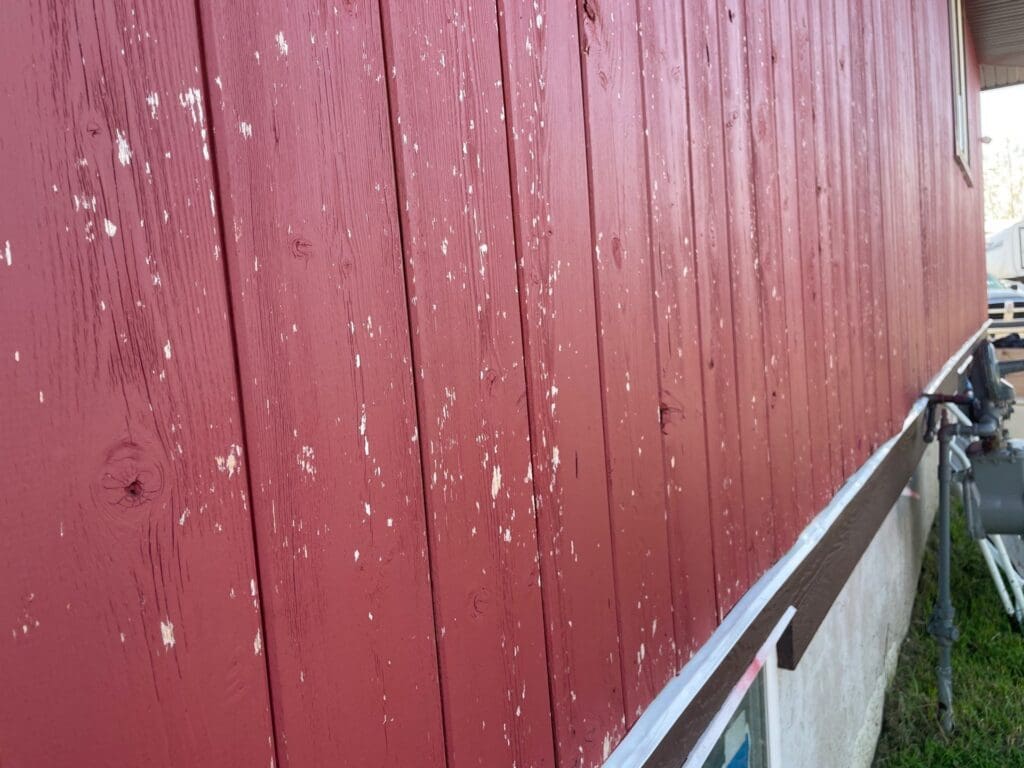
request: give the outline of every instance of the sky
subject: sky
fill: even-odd
[[[1011,144],[1016,143],[1019,153],[1024,135],[1024,84],[985,91],[981,92],[981,126],[982,136],[991,139],[991,143],[985,145],[983,150],[986,158],[1004,157]],[[986,232],[993,232],[1011,224],[1012,220],[986,221]],[[1017,218],[1024,217],[1024,210],[1020,210]],[[1020,157],[1020,165],[1024,168],[1024,157]]]

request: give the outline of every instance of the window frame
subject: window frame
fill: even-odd
[[[966,28],[963,0],[948,0],[950,43],[952,99],[953,138],[954,156],[969,184],[973,184],[971,165],[972,158],[970,136],[970,112],[969,108],[965,36]]]

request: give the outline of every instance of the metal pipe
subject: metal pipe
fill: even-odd
[[[1015,608],[1015,617],[1019,627],[1024,627],[1024,594],[1021,587],[1021,578],[1014,567],[1008,553],[1002,536],[996,535],[990,537],[999,556],[999,564],[1004,572],[1014,598]]]
[[[992,552],[995,548],[991,542],[987,539],[983,539],[978,542],[981,553],[995,585],[1001,602],[1007,615],[1011,617],[1015,617],[1016,611],[1008,593],[999,566],[997,565]]]
[[[943,411],[938,432],[939,445],[938,576],[938,593],[928,628],[939,647],[939,658],[936,670],[937,678],[939,717],[941,728],[949,734],[954,728],[952,700],[952,646],[957,638],[957,631],[953,623],[955,614],[951,599],[950,576],[950,488],[951,484],[950,443],[958,430],[958,425],[948,423],[947,414]]]

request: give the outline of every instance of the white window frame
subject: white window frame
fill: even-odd
[[[966,61],[965,24],[963,0],[948,0],[950,36],[950,50],[953,104],[954,155],[970,182],[971,174],[970,122]]]

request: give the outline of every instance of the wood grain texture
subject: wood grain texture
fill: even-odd
[[[0,684],[12,705],[0,713],[0,762],[18,764],[466,766],[599,766],[642,711],[877,444],[897,432],[920,389],[984,319],[980,150],[963,172],[954,160],[946,5],[874,0],[645,0],[518,4],[274,1],[106,3],[16,4],[0,13],[0,91],[11,108],[1,125],[0,243],[0,385],[4,393],[0,529]],[[895,464],[782,599],[801,602],[793,649],[805,648],[920,450],[912,434]],[[685,747],[710,715],[708,695],[665,743]],[[710,683],[727,692],[750,658],[743,643]],[[967,40],[972,137],[979,132],[978,71]]]
[[[852,105],[852,86],[850,72],[849,30],[845,10],[845,0],[835,0],[823,20],[833,76],[831,85],[834,155],[838,156],[838,174],[833,188],[841,241],[833,262],[841,290],[845,312],[839,322],[839,372],[842,389],[843,422],[846,428],[843,437],[844,477],[856,470],[867,456],[865,434],[867,433],[862,329],[867,325],[860,320],[860,296],[857,265],[857,235],[854,216],[856,204],[852,164],[853,146],[851,117]]]
[[[810,24],[806,0],[789,0],[789,13],[793,68],[796,169],[796,200],[799,234],[807,366],[805,372],[808,394],[808,409],[815,507],[820,510],[832,496],[834,452],[830,448],[834,420],[828,393],[829,342],[826,337],[825,308],[822,286],[822,269],[818,242],[819,232],[818,195],[816,177],[816,154],[814,77]]]
[[[739,411],[740,464],[743,481],[743,501],[746,530],[745,551],[752,582],[771,565],[774,546],[773,519],[771,512],[772,492],[765,384],[764,332],[760,288],[764,280],[760,262],[754,183],[753,152],[746,52],[747,38],[745,9],[735,0],[720,4],[718,21],[724,126],[728,237],[732,307],[731,324],[733,329]]]
[[[388,2],[383,5],[386,59],[410,309],[420,426],[419,436],[426,492],[435,614],[437,625],[448,765],[554,765],[536,522],[533,503],[531,452],[517,281],[501,64],[496,8],[468,3],[407,5]]]
[[[867,97],[868,66],[864,46],[864,20],[861,0],[847,0],[837,12],[837,28],[844,23],[848,29],[846,67],[849,79],[849,115],[850,178],[847,190],[850,212],[850,283],[856,286],[853,298],[855,311],[851,313],[851,321],[858,332],[860,376],[863,380],[860,440],[858,463],[873,452],[888,434],[882,430],[878,410],[878,377],[881,371],[877,363],[876,339],[880,320],[875,311],[871,255],[873,233],[869,141],[873,108]]]
[[[690,107],[690,151],[694,230],[694,250],[697,273],[706,438],[716,588],[719,616],[725,616],[749,585],[741,471],[737,460],[740,454],[734,342],[731,324],[732,304],[724,161],[724,131],[719,58],[717,2],[684,4],[684,28],[686,32],[686,78]]]
[[[580,18],[593,240],[604,413],[605,443],[609,469],[609,494],[626,718],[630,726],[675,671],[676,657],[672,611],[672,596],[665,502],[665,483],[660,424],[660,386],[648,213],[649,200],[645,172],[645,132],[636,9],[631,2],[615,7],[582,6]]]
[[[705,422],[705,399],[702,377],[700,321],[689,153],[689,113],[682,6],[670,0],[639,3],[640,32],[647,132],[651,246],[654,270],[661,391],[660,405],[673,588],[673,611],[679,665],[684,664],[712,633],[717,624],[711,518]]]
[[[0,377],[5,401],[0,413],[3,464],[0,513],[0,683],[6,702],[0,713],[0,763],[12,766],[109,765],[271,765],[274,756],[242,434],[202,90],[196,21],[191,3],[111,3],[5,4],[0,25],[0,91],[9,105],[0,129],[0,250]]]
[[[586,155],[577,16],[569,3],[499,3],[505,86],[506,114],[521,305],[532,438],[533,484],[536,499],[550,679],[558,764],[567,767],[600,765],[625,730],[616,602],[609,598],[615,593],[601,394],[588,193]]]
[[[249,459],[268,627],[268,647],[281,765],[300,767],[342,763],[353,766],[443,765],[444,751],[410,345],[379,13],[375,3],[350,4],[336,12],[315,2],[265,4],[253,15],[244,2],[204,2],[203,17],[218,165],[249,442]]]
[[[890,334],[893,323],[888,314],[887,273],[886,267],[884,201],[881,170],[882,111],[872,106],[867,115],[867,177],[870,206],[870,221],[868,233],[870,244],[871,307],[875,336],[875,354],[874,363],[876,370],[875,399],[880,441],[884,440],[898,428],[892,403],[891,380],[893,373]],[[861,20],[864,28],[865,92],[866,104],[874,105],[878,104],[877,70],[875,66],[877,38],[872,10],[872,0],[859,0]]]
[[[801,367],[790,369],[791,340],[787,337],[787,306],[795,301],[788,295],[785,271],[786,255],[782,245],[782,218],[779,176],[780,160],[774,112],[785,110],[788,104],[780,108],[776,96],[773,77],[772,26],[768,0],[747,0],[744,7],[752,158],[752,183],[757,249],[755,260],[763,342],[764,392],[768,450],[771,473],[771,498],[767,514],[772,520],[771,564],[776,557],[786,552],[803,526],[799,519],[795,475],[808,462],[806,443],[798,446],[795,437],[791,381],[802,374],[802,359],[796,360]],[[794,253],[798,252],[794,243],[790,242]],[[806,408],[802,401],[796,408]]]
[[[788,370],[783,387],[788,387],[793,459],[793,509],[787,510],[776,504],[775,539],[777,553],[787,551],[817,508],[815,501],[816,474],[820,473],[822,457],[812,453],[811,414],[808,343],[803,292],[803,277],[798,200],[795,92],[793,79],[794,57],[788,0],[771,0],[768,5],[772,84],[773,100],[774,138],[777,155],[776,177],[779,214],[779,257],[783,272],[784,332]]]
[[[827,449],[830,453],[832,473],[828,493],[829,498],[841,484],[848,462],[844,454],[844,442],[848,428],[844,420],[843,382],[839,370],[849,362],[840,352],[841,339],[846,340],[842,329],[845,318],[845,297],[842,292],[842,283],[838,281],[840,260],[835,250],[840,240],[837,223],[841,213],[834,200],[833,188],[838,182],[838,162],[839,142],[832,130],[832,111],[834,107],[834,96],[830,98],[831,70],[825,34],[825,15],[831,8],[815,0],[807,2],[812,69],[813,115],[815,156],[814,175],[817,205],[818,266],[821,279],[823,342],[825,353],[825,391],[829,422]]]

